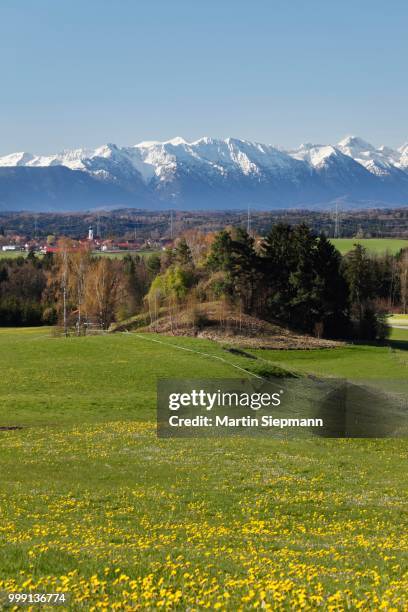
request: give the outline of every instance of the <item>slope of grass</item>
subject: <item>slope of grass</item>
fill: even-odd
[[[361,382],[388,392],[408,395],[408,344],[405,337],[395,333],[402,330],[393,330],[390,343],[382,347],[372,346],[349,346],[333,350],[305,351],[293,351],[289,353],[281,351],[262,351],[262,353],[255,351],[254,354],[260,356],[271,364],[300,372],[310,373],[319,376],[327,376],[347,379],[352,381]]]
[[[0,330],[2,373],[0,381],[0,425],[24,425],[22,430],[0,431],[0,591],[34,590],[45,592],[61,590],[71,593],[70,609],[204,609],[251,609],[255,606],[273,610],[306,609],[404,609],[408,603],[406,566],[408,545],[405,512],[407,500],[407,440],[281,440],[244,438],[157,440],[155,433],[155,384],[157,377],[232,377],[244,375],[231,364],[246,367],[254,361],[238,354],[231,354],[211,342],[185,338],[165,338],[152,335],[118,334],[84,338],[54,338],[50,329],[4,330]],[[327,351],[262,351],[262,357],[284,367],[338,374],[377,375],[381,370],[391,376],[393,364],[406,374],[406,368],[395,359],[405,350],[358,346]]]
[[[369,346],[360,346],[356,345],[342,348],[314,351],[293,351],[289,354],[285,351],[252,351],[257,355],[272,362],[291,369],[315,374],[342,377],[353,380],[371,380],[402,378],[408,375],[404,368],[397,363],[392,350],[388,345],[383,347]]]

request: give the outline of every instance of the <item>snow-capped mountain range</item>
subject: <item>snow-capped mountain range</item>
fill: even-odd
[[[165,142],[149,141],[126,147],[108,144],[93,150],[87,149],[68,150],[58,154],[44,156],[21,152],[0,157],[0,210],[75,210],[99,207],[115,207],[209,209],[245,208],[249,206],[261,209],[297,207],[326,207],[340,201],[344,206],[367,207],[396,206],[408,204],[408,143],[397,150],[384,146],[377,148],[357,137],[347,137],[335,145],[304,144],[294,150],[287,150],[255,142],[231,138],[223,140],[206,137],[190,142],[178,137]]]

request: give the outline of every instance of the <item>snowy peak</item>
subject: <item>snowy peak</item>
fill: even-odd
[[[353,157],[357,155],[362,152],[371,151],[375,151],[375,148],[371,144],[359,137],[355,136],[347,136],[338,143],[338,148],[350,156]]]
[[[134,145],[122,147],[110,142],[94,149],[79,148],[50,155],[36,155],[24,152],[14,153],[0,157],[0,207],[6,210],[9,199],[20,192],[19,181],[29,181],[16,202],[20,207],[24,199],[37,198],[40,207],[48,196],[53,203],[58,202],[66,181],[67,199],[72,198],[77,207],[80,203],[74,194],[84,192],[84,205],[91,196],[102,205],[107,201],[108,205],[163,206],[176,205],[193,208],[222,208],[257,205],[268,208],[311,204],[315,205],[335,199],[392,204],[397,203],[408,204],[408,143],[397,150],[384,146],[377,147],[356,136],[347,136],[336,145],[307,143],[294,150],[286,150],[267,144],[232,137],[224,139],[205,136],[190,142],[178,136],[166,141],[144,141]],[[55,180],[55,193],[50,186]]]
[[[390,175],[399,162],[399,153],[388,147],[384,146],[377,148],[360,138],[354,136],[350,136],[340,141],[337,145],[342,152],[352,158],[366,168],[370,172],[375,175],[385,177]]]
[[[119,147],[111,142],[93,150],[87,149],[67,150],[57,154],[44,156],[21,152],[0,157],[0,167],[30,166],[43,167],[62,165],[74,170],[80,170],[94,173],[107,172],[110,176],[111,165],[117,170],[122,166],[129,172],[137,173],[145,183],[181,165],[201,166],[224,175],[226,171],[260,176],[272,172],[293,172],[298,173],[302,170],[321,169],[328,164],[338,163],[346,166],[347,162],[344,157],[350,158],[372,173],[378,175],[387,175],[395,169],[407,168],[408,164],[408,145],[404,145],[397,151],[385,146],[376,148],[358,136],[347,136],[336,145],[307,143],[294,150],[285,151],[266,144],[235,138],[219,139],[206,137],[190,142],[179,136],[166,141],[145,141],[129,147]]]
[[[338,158],[342,155],[336,148],[330,145],[314,145],[310,143],[306,143],[301,145],[298,149],[289,152],[293,158],[304,161],[314,168],[321,168],[325,166],[331,158]]]
[[[401,169],[406,170],[408,171],[408,142],[398,149],[398,151],[400,155],[398,165]]]
[[[11,167],[24,166],[29,164],[34,158],[32,154],[24,152],[19,152],[10,154],[0,158],[0,167]]]
[[[165,142],[165,144],[169,144],[175,146],[186,144],[188,144],[182,137],[178,136]]]
[[[151,180],[152,176],[162,177],[172,171],[176,172],[179,167],[201,168],[205,173],[222,177],[232,173],[238,173],[247,176],[253,175],[259,177],[273,171],[278,172],[296,170],[298,165],[289,155],[270,146],[234,138],[228,138],[224,140],[206,137],[190,142],[178,137],[178,138],[163,142],[143,142],[126,149],[134,164],[141,173],[145,180]]]

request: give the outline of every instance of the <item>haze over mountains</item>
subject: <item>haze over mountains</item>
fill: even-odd
[[[103,207],[167,208],[221,210],[251,207],[255,209],[301,208],[327,208],[339,201],[343,207],[365,208],[408,205],[408,143],[397,150],[384,146],[376,148],[358,137],[346,137],[336,145],[321,145],[305,144],[294,150],[285,150],[264,144],[231,138],[223,140],[205,137],[190,143],[178,137],[165,142],[150,141],[127,147],[108,144],[94,150],[82,149],[64,151],[60,154],[44,156],[21,152],[0,157],[0,210],[60,211],[89,209]]]

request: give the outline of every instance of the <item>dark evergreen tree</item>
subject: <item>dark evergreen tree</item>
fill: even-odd
[[[294,296],[293,290],[290,284],[289,280],[295,264],[296,258],[293,240],[293,230],[291,226],[287,224],[278,224],[274,225],[261,246],[261,262],[260,267],[262,275],[262,294],[263,312],[266,317],[290,323],[291,314],[288,306]]]
[[[161,265],[161,260],[160,255],[156,254],[151,254],[147,259],[147,269],[148,273],[154,277],[158,274],[160,273]]]
[[[41,260],[41,265],[42,269],[49,271],[51,270],[54,264],[54,257],[53,253],[49,252],[48,252],[46,253],[45,253]]]
[[[371,262],[364,247],[360,244],[356,244],[353,250],[348,253],[344,260],[344,274],[349,286],[350,300],[357,314],[358,320],[361,321],[363,317],[364,307],[375,294],[373,270]]]
[[[367,254],[366,250],[361,244],[356,244],[354,248],[344,259],[344,274],[349,286],[349,290],[352,316],[355,323],[355,330],[354,335],[360,339],[375,340],[378,336],[380,331],[383,327],[381,316],[377,311],[373,299],[376,294],[374,271],[371,259]]]
[[[348,287],[341,271],[341,256],[324,235],[316,236],[307,225],[302,224],[294,228],[287,225],[278,225],[274,226],[262,246],[263,289],[266,294],[266,316],[283,322],[303,331],[329,337],[340,337],[347,333],[349,324],[348,311]]]
[[[0,267],[0,284],[3,282],[7,281],[9,277],[8,273],[8,269],[7,265],[4,265]]]
[[[339,338],[347,336],[350,332],[349,303],[349,293],[347,283],[341,271],[342,259],[340,254],[330,241],[322,233],[318,238],[315,251],[314,264],[315,277],[314,282],[314,316],[315,330],[322,336],[332,338]]]
[[[233,248],[231,235],[228,231],[224,230],[216,235],[213,244],[212,242],[210,253],[207,259],[206,266],[211,272],[225,271],[229,271],[231,267],[232,257],[232,252]]]
[[[175,254],[175,263],[183,268],[187,268],[192,266],[193,262],[191,251],[187,243],[185,238],[181,238],[178,242],[176,246],[174,256]]]
[[[384,254],[386,255],[371,257],[372,271],[376,296],[389,306],[392,307],[397,300],[399,295],[399,284],[398,263],[397,258],[389,253]]]
[[[232,289],[235,295],[239,297],[242,307],[245,312],[253,313],[255,292],[260,282],[260,261],[254,247],[254,240],[243,228],[238,228],[235,232],[231,244],[231,254],[226,266],[230,274],[232,282]]]
[[[290,314],[290,322],[297,328],[312,333],[318,318],[318,296],[317,298],[315,279],[316,273],[315,269],[316,261],[316,237],[311,231],[307,225],[302,224],[294,228],[292,236],[292,246],[294,253],[291,260],[292,268],[289,274],[290,300],[288,305]]]

